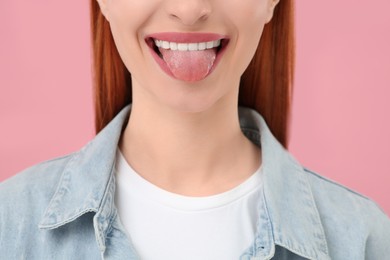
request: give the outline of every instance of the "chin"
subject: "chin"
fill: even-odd
[[[198,82],[190,83],[181,81],[174,79],[163,77],[156,80],[157,77],[153,78],[153,81],[146,82],[142,85],[150,86],[142,91],[149,94],[143,97],[149,99],[148,103],[152,102],[157,105],[156,109],[165,109],[180,113],[193,114],[197,114],[215,110],[216,109],[220,110],[223,107],[229,107],[233,104],[237,104],[238,94],[238,84],[227,84],[225,77],[222,81],[218,74],[215,74],[210,77]],[[229,82],[235,82],[233,79]]]

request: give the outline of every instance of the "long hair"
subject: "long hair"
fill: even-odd
[[[251,62],[241,78],[239,93],[239,104],[256,110],[263,116],[271,131],[281,144],[287,147],[288,139],[288,129],[291,100],[294,69],[294,17],[293,0],[281,0],[275,8],[273,18],[265,27],[259,45]],[[101,131],[116,115],[120,110],[131,102],[131,75],[123,63],[116,48],[111,32],[109,24],[102,14],[96,0],[91,0],[91,25],[93,56],[93,78],[95,102],[95,128],[97,133]]]

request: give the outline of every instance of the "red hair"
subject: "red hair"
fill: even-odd
[[[294,69],[294,19],[293,0],[281,0],[275,8],[272,20],[265,27],[259,45],[251,62],[241,78],[239,94],[239,105],[253,108],[263,116],[272,132],[282,145],[287,146],[288,138],[288,128]],[[91,0],[91,21],[93,56],[93,75],[95,102],[95,128],[97,133],[103,129],[116,115],[122,108],[131,103],[131,75],[123,63],[116,48],[109,25],[101,12],[97,0]]]

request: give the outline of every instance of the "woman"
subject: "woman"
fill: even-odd
[[[390,220],[373,202],[304,168],[286,151],[288,118],[293,70],[293,32],[292,0],[260,0],[237,1],[229,0],[160,0],[148,1],[126,0],[91,0],[96,98],[96,138],[79,152],[35,166],[0,185],[0,249],[2,258],[55,259],[327,259],[386,259],[390,252]]]

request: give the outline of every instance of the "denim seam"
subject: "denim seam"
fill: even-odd
[[[339,187],[355,194],[362,198],[372,202],[372,200],[364,195],[361,194],[340,184],[334,181],[319,175],[315,172],[310,170],[311,169],[304,168],[304,171],[318,178],[327,182],[335,185]]]
[[[48,214],[51,209],[56,209],[58,205],[58,202],[63,196],[64,195],[59,193],[64,189],[63,185],[66,180],[65,177],[70,174],[69,173],[66,169],[74,163],[74,162],[79,154],[80,153],[74,153],[72,157],[69,161],[65,166],[56,190],[51,198],[51,199],[43,215],[43,219],[41,219],[41,224],[43,220],[46,220]],[[39,228],[48,229],[58,228],[58,227],[64,225],[60,223],[55,223],[51,225],[45,225],[39,224]],[[52,215],[53,213],[49,214]]]
[[[312,257],[314,256],[310,256],[305,253],[301,252],[303,251],[296,250],[285,244],[280,242],[278,242],[274,243],[282,247],[287,249],[293,253],[300,256],[304,257],[311,260],[317,260],[319,259]]]
[[[306,187],[308,187],[310,198],[311,199],[310,202],[312,203],[312,207],[315,215],[316,215],[316,218],[319,222],[317,226],[320,228],[321,232],[322,233],[318,234],[324,243],[324,245],[323,252],[327,255],[329,255],[329,253],[326,239],[325,234],[324,228],[322,224],[320,216],[316,204],[315,206],[315,201],[313,193],[306,175],[303,175]]]
[[[269,257],[273,257],[275,253],[275,244],[274,229],[273,224],[270,217],[268,206],[265,194],[265,186],[263,186],[262,197],[264,207],[267,220],[268,229],[272,240],[270,244],[271,248],[271,253],[270,251]],[[258,248],[255,249],[258,251]]]
[[[111,203],[109,210],[107,213],[108,218],[108,222],[106,230],[102,230],[101,228],[101,224],[97,222],[98,226],[94,228],[97,228],[98,232],[97,231],[99,239],[98,240],[99,246],[103,252],[105,249],[105,238],[108,232],[108,230],[112,224],[112,217],[113,213],[114,203]],[[101,210],[102,210],[102,206],[107,206],[106,203],[108,196],[110,196],[110,191],[111,185],[115,185],[114,178],[113,170],[115,164],[113,163],[110,170],[110,177],[107,184],[105,188],[104,194],[98,207],[98,215]],[[115,186],[114,188],[113,192],[115,192]],[[111,194],[112,197],[115,194]]]

